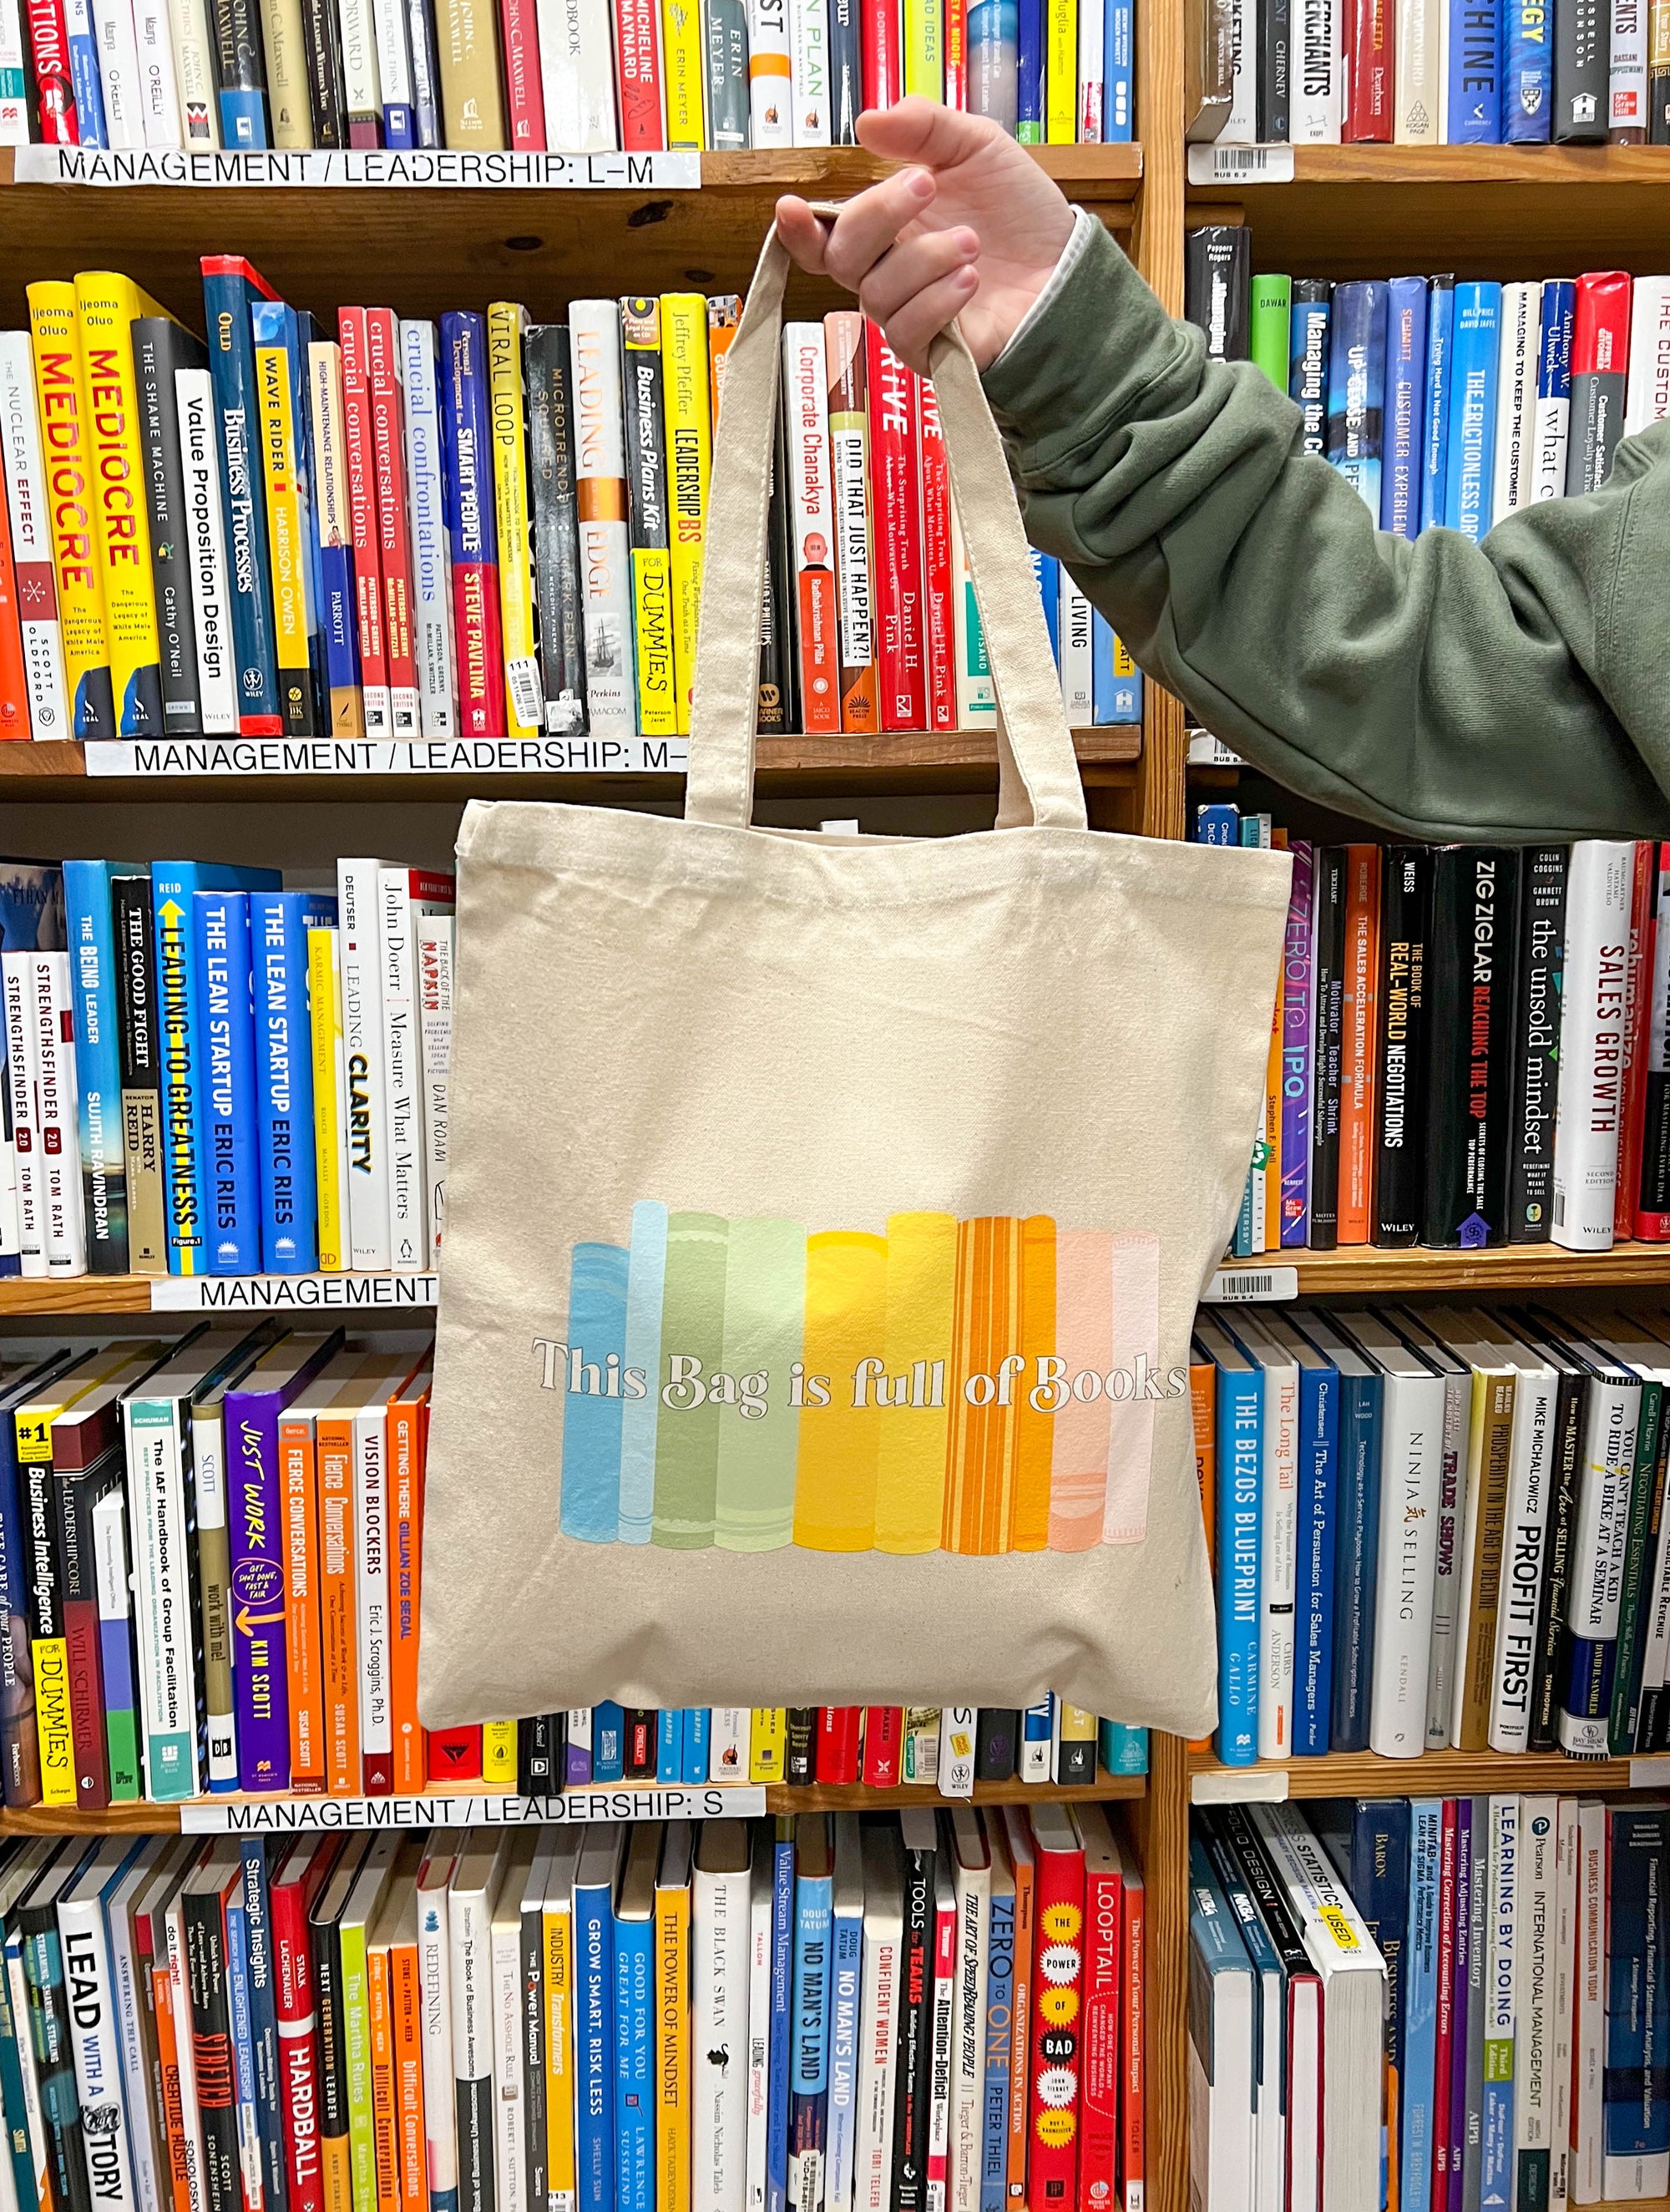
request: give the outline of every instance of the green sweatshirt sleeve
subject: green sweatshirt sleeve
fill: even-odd
[[[1475,546],[1452,530],[1427,530],[1413,544],[1378,530],[1359,495],[1328,463],[1303,451],[1299,409],[1251,365],[1211,362],[1200,331],[1171,318],[1099,225],[1056,295],[985,374],[1034,543],[1061,558],[1147,672],[1174,690],[1223,739],[1293,790],[1405,835],[1448,841],[1670,835],[1670,421],[1623,442],[1606,488],[1515,513]]]

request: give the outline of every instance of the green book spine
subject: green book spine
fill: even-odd
[[[1250,349],[1252,361],[1262,370],[1278,391],[1287,392],[1289,381],[1290,301],[1291,284],[1288,275],[1254,275],[1251,286]]]
[[[669,1217],[660,1342],[667,1378],[657,1430],[653,1542],[668,1548],[703,1549],[714,1545],[720,1414],[726,1409],[707,1387],[707,1380],[723,1370],[727,1223],[722,1217],[698,1212],[674,1212]]]
[[[806,1237],[801,1224],[780,1218],[750,1218],[731,1222],[727,1238],[721,1366],[744,1395],[738,1407],[722,1411],[719,1424],[714,1543],[720,1547],[738,1552],[772,1549],[792,1541],[799,1414],[790,1404],[786,1377],[803,1352]]]
[[[340,1929],[343,2037],[346,2061],[353,2212],[378,2212],[376,2144],[373,2116],[366,1933],[364,1923],[343,1923]]]
[[[1656,1557],[1656,1546],[1649,1543],[1661,1520],[1665,1474],[1661,1445],[1663,1384],[1643,1379],[1619,1608],[1619,1619],[1609,1726],[1609,1747],[1614,1757],[1628,1756],[1634,1750],[1634,1720],[1638,1701],[1637,1670],[1643,1590],[1649,1551]]]

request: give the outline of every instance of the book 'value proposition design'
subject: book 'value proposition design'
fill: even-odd
[[[1153,1232],[1061,1229],[1048,1216],[957,1218],[930,1211],[890,1216],[885,1232],[817,1231],[781,1218],[726,1218],[639,1201],[627,1246],[582,1241],[572,1248],[567,1334],[534,1339],[532,1387],[564,1394],[561,1529],[575,1540],[756,1552],[787,1546],[826,1552],[1075,1553],[1145,1538],[1155,1419],[1160,1403],[1187,1395],[1187,1370],[1158,1366],[1159,1239]]]

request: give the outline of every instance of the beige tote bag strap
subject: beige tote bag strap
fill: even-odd
[[[766,240],[725,369],[723,405],[714,447],[689,744],[685,818],[745,828],[752,817],[759,616],[763,582],[770,471],[780,373],[781,310],[790,259],[774,228]],[[999,765],[999,826],[1087,827],[1084,799],[1056,670],[1002,444],[966,344],[955,327],[935,341],[931,357],[946,452],[996,689]]]

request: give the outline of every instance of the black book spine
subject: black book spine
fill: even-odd
[[[207,356],[195,339],[169,317],[144,318],[135,322],[132,332],[141,440],[143,443],[159,648],[162,727],[167,735],[198,735],[202,728],[184,483],[174,374],[177,368],[204,366]]]
[[[1558,1701],[1566,1597],[1570,1577],[1571,1548],[1577,1503],[1586,1391],[1582,1376],[1570,1371],[1561,1377],[1556,1404],[1552,1487],[1544,1563],[1544,1582],[1539,1604],[1536,1659],[1533,1673],[1527,1744],[1530,1750],[1552,1753],[1558,1750]]]
[[[1670,144],[1670,0],[1650,0],[1648,8],[1649,37],[1649,74],[1647,137],[1650,144]]]
[[[1315,1024],[1309,1239],[1312,1249],[1332,1250],[1337,1248],[1341,1083],[1343,1039],[1346,857],[1343,848],[1323,848],[1317,850],[1315,896],[1316,961],[1313,994]]]
[[[442,94],[439,72],[438,44],[433,0],[407,0],[405,16],[411,52],[414,136],[420,149],[439,149],[442,143]]]
[[[550,1795],[554,1786],[551,1717],[546,1714],[521,1718],[518,1723],[518,1794],[524,1797],[542,1798]]]
[[[785,1781],[792,1786],[810,1786],[815,1778],[818,1709],[815,1708],[787,1709],[786,1717]]]
[[[1018,1709],[980,1709],[977,1713],[975,1764],[975,1780],[999,1783],[1013,1778],[1021,1718]]]
[[[1326,456],[1329,343],[1333,286],[1327,279],[1295,278],[1291,290],[1291,310],[1319,306],[1330,311],[1322,316],[1305,316],[1302,326],[1304,334],[1303,352],[1290,351],[1289,395],[1301,409],[1303,451],[1319,456]]]
[[[1290,128],[1290,0],[1260,0],[1258,9],[1257,102],[1257,136],[1261,143],[1280,143],[1289,141]]]
[[[342,53],[339,14],[334,0],[303,0],[302,19],[304,50],[313,144],[320,150],[338,150],[345,146],[346,90]]]
[[[521,1964],[523,2093],[525,2106],[526,2212],[544,2212],[548,2203],[548,2153],[544,1926],[542,1912],[522,1911],[520,1960]],[[564,2079],[571,2064],[564,2052]]]
[[[52,2185],[52,2212],[91,2212],[92,2200],[88,2178],[69,2013],[56,1911],[55,1901],[22,1909],[15,1917],[21,1946],[29,2003],[28,2029],[33,2046],[39,2103],[48,2136],[47,2176]]]
[[[218,1893],[192,1893],[183,1900],[197,2096],[202,2128],[205,2180],[205,2212],[241,2212],[238,2124],[222,1900]]]
[[[793,603],[788,507],[784,488],[787,481],[786,424],[780,407],[776,425],[768,521],[768,546],[762,605],[757,687],[756,731],[762,734],[785,734],[797,728],[799,720],[792,610]]]
[[[1556,143],[1603,143],[1607,136],[1611,31],[1611,0],[1558,0],[1553,13],[1552,139]],[[1576,432],[1575,392],[1572,431]]]
[[[1088,1786],[1096,1781],[1097,1744],[1095,1737],[1066,1739],[1064,1735],[1058,1745],[1056,1779],[1059,1785],[1076,1787]]]
[[[539,655],[548,731],[562,735],[582,734],[587,727],[583,625],[583,591],[580,560],[568,331],[563,325],[531,326],[523,342],[529,427],[536,594],[539,612]]]
[[[310,1947],[315,1985],[318,2035],[319,2131],[325,2172],[348,2171],[349,2122],[339,1928],[336,1919],[315,1917],[310,1923]],[[342,2147],[327,2154],[322,2151],[327,2140]]]
[[[658,1748],[658,1714],[656,1709],[625,1709],[623,1778],[629,1781],[654,1780],[656,1771]]]
[[[233,143],[234,128],[255,129],[257,118],[261,136],[236,141],[247,144],[271,143],[265,117],[264,50],[256,0],[213,0],[210,14],[215,41],[218,91],[224,96],[219,106],[223,143]]]
[[[904,1853],[902,1936],[893,2137],[893,2189],[891,2212],[925,2212],[927,2198],[926,2167],[932,2088],[932,1927],[934,1909],[934,1859],[932,1851],[908,1850]]]
[[[1432,859],[1429,848],[1410,845],[1388,848],[1382,863],[1380,995],[1382,1012],[1377,1114],[1376,1242],[1393,1247],[1412,1246],[1419,1236],[1424,1176],[1426,1022],[1425,971],[1429,929],[1431,926]]]
[[[1233,362],[1249,356],[1251,249],[1250,231],[1244,226],[1208,225],[1188,231],[1185,241],[1185,315],[1205,333],[1210,358]]]
[[[1565,847],[1529,848],[1521,861],[1518,968],[1515,994],[1508,1234],[1509,1243],[1548,1242],[1552,1224],[1552,1176],[1561,1011],[1560,982],[1567,864]],[[1652,1127],[1649,1090],[1648,1129]]]
[[[861,40],[859,0],[831,0],[829,45],[831,143],[837,145],[856,144],[855,120],[863,108]]]
[[[115,877],[112,881],[112,923],[115,948],[118,1053],[127,1206],[129,1267],[135,1273],[167,1273],[166,1225],[159,1040],[156,1029],[152,899],[149,876]]]
[[[1430,1042],[1424,1243],[1433,1247],[1469,1249],[1505,1241],[1508,1186],[1509,1061],[1512,1029],[1514,950],[1517,910],[1518,854],[1503,848],[1443,848],[1436,856],[1430,939],[1434,969],[1429,987]]]

